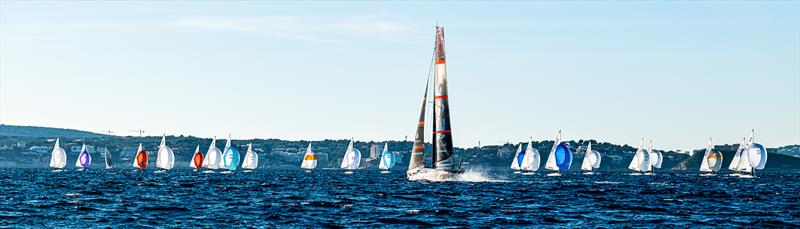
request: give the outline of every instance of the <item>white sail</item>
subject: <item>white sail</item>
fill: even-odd
[[[109,152],[106,148],[103,152],[105,163],[106,170],[107,169],[112,169],[113,167],[113,165],[110,158],[110,150]]]
[[[738,171],[739,162],[742,154],[744,151],[746,142],[744,138],[743,138],[741,143],[740,144],[733,157],[731,162],[728,167],[728,169],[736,171]]]
[[[310,143],[309,143],[308,147],[304,156],[304,158],[301,164],[301,168],[310,170],[314,169],[317,165],[317,158],[315,154],[312,150],[312,147]]]
[[[193,154],[192,158],[189,162],[189,167],[196,169],[200,169],[198,168],[202,167],[202,161],[200,166],[196,166],[195,161],[195,157],[200,153],[199,149],[199,145],[197,145],[196,149]]]
[[[381,157],[381,159],[379,163],[379,169],[384,170],[391,170],[394,166],[396,162],[396,159],[394,153],[389,151],[388,148],[388,143],[385,143],[385,145],[380,157]]]
[[[52,168],[61,169],[65,167],[67,162],[67,157],[66,153],[63,148],[61,148],[59,144],[60,142],[58,138],[57,138],[55,142],[54,148],[51,154],[51,159],[49,165]]]
[[[599,157],[599,153],[596,153],[598,152],[592,150],[591,143],[589,143],[581,166],[581,170],[586,171],[591,171],[594,169],[599,167],[600,158]]]
[[[168,170],[173,168],[174,166],[174,154],[172,150],[169,146],[166,145],[165,136],[162,136],[162,139],[158,150],[156,163],[156,167],[160,169]]]
[[[216,141],[215,137],[212,141],[206,154],[202,164],[204,168],[211,169],[218,169],[221,158],[222,157],[221,152],[216,146]]]
[[[522,144],[520,143],[517,150],[516,151],[515,155],[513,156],[510,168],[513,170],[521,170],[521,162],[519,159],[520,153],[522,153]],[[523,157],[524,159],[524,154]]]
[[[353,140],[351,140],[348,147],[341,164],[340,166],[342,169],[353,170],[358,169],[360,164],[361,156],[361,155],[360,151],[354,148],[353,145]]]
[[[525,171],[529,171],[533,172],[538,170],[540,165],[540,156],[539,151],[533,148],[533,143],[531,140],[526,148],[526,149],[521,169]]]
[[[702,158],[700,169],[701,172],[712,172],[712,171],[708,164],[708,158],[712,152],[713,152],[711,139],[710,138],[708,146]]]
[[[557,147],[561,142],[561,131],[559,131],[548,157],[548,159],[545,165],[545,169],[556,171],[560,170],[556,163],[555,154]]]
[[[248,143],[248,148],[245,155],[243,165],[242,163],[242,168],[245,169],[253,170],[257,168],[258,164],[258,155],[252,149],[252,143],[250,143],[249,145]]]
[[[225,153],[231,146],[231,137],[229,133],[229,136],[226,142],[226,144],[222,151],[221,156],[218,161],[218,167],[221,168],[225,168],[225,162],[226,158],[224,158]],[[233,156],[232,154],[231,156]]]
[[[650,157],[649,153],[644,150],[643,147],[643,138],[642,141],[633,158],[628,168],[635,171],[642,172],[647,172],[651,171],[651,166]]]
[[[652,168],[661,168],[661,163],[662,165],[663,159],[662,154],[658,151],[654,151],[652,147],[652,140],[650,140],[648,150],[650,162]]]

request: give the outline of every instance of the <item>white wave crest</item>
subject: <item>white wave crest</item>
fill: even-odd
[[[411,181],[420,181],[443,182],[505,182],[507,181],[492,178],[488,176],[483,172],[477,169],[470,169],[461,173],[452,173],[440,170],[433,169],[427,168],[421,168],[407,173],[408,179]]]

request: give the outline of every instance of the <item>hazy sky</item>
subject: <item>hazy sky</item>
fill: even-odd
[[[517,2],[501,3],[475,2],[297,3],[248,1],[234,3],[190,1],[174,2],[0,2],[0,7],[0,123],[73,128],[99,132],[109,129],[120,135],[137,135],[129,130],[144,129],[149,135],[184,134],[207,137],[233,134],[234,138],[327,139],[387,140],[413,136],[432,53],[435,23],[445,27],[453,132],[457,147],[524,141],[531,135],[538,140],[551,140],[560,128],[565,139],[592,139],[638,145],[640,137],[653,138],[658,149],[687,149],[704,147],[710,135],[718,144],[737,143],[755,127],[757,141],[771,147],[800,143],[800,4],[796,1],[772,2]]]

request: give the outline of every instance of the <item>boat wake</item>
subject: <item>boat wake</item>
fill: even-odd
[[[453,173],[445,171],[427,168],[423,168],[408,173],[408,179],[411,181],[420,181],[443,182],[507,182],[504,180],[500,180],[489,177],[486,174],[479,170],[475,170],[471,169],[460,173]]]

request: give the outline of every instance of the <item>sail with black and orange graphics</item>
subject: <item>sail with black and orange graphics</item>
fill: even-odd
[[[436,33],[434,55],[434,85],[433,92],[434,96],[433,105],[433,138],[432,142],[433,147],[433,151],[432,155],[434,168],[438,170],[452,171],[456,170],[455,166],[453,145],[450,115],[448,86],[447,85],[446,62],[444,40],[444,28],[437,26]]]

